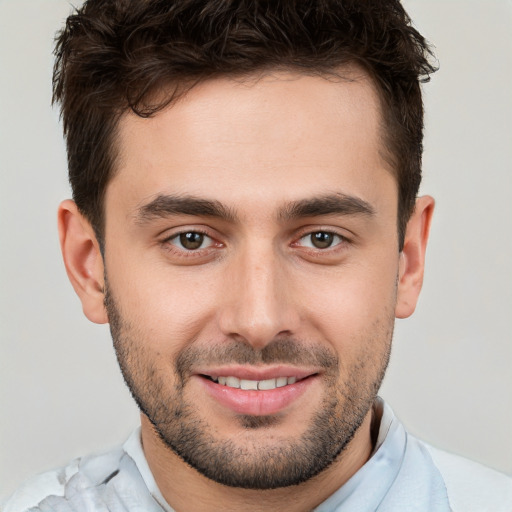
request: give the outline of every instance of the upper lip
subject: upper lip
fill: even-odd
[[[310,376],[319,373],[318,369],[306,368],[299,368],[294,366],[286,365],[259,367],[255,366],[230,366],[211,368],[207,368],[194,372],[198,375],[203,375],[215,378],[222,376],[232,376],[242,380],[248,380],[259,381],[282,377],[295,377],[299,380]]]

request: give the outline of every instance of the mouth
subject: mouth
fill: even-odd
[[[303,380],[294,376],[286,377],[281,377],[259,380],[240,379],[240,378],[233,376],[219,376],[217,377],[206,375],[201,376],[221,385],[236,389],[249,390],[257,390],[266,391],[294,384],[299,380]]]
[[[302,395],[310,389],[318,379],[318,372],[295,371],[292,369],[262,372],[241,369],[237,371],[216,372],[215,374],[204,373],[196,374],[199,378],[208,394],[221,406],[239,414],[250,415],[269,415],[281,412],[298,401]]]

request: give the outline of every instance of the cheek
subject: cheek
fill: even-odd
[[[309,322],[327,338],[335,343],[351,344],[350,340],[361,337],[374,337],[376,332],[389,331],[388,323],[392,321],[396,298],[396,267],[398,260],[397,256],[376,264],[365,264],[349,265],[323,276],[318,276],[313,280],[309,280],[301,292],[304,302],[304,314],[308,316]]]
[[[215,275],[210,274],[206,279],[202,272],[178,271],[166,265],[142,265],[137,269],[123,261],[123,264],[113,265],[108,269],[108,278],[123,318],[136,328],[151,346],[156,350],[167,350],[172,347],[178,350],[204,330],[213,314],[213,306],[215,302]]]

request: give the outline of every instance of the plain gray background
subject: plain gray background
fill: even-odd
[[[408,0],[404,3],[419,30],[435,45],[441,69],[425,87],[426,127],[423,192],[436,196],[437,204],[428,254],[425,285],[418,309],[413,318],[397,322],[392,360],[382,393],[411,431],[434,444],[512,474],[512,270],[512,1],[501,0]],[[0,243],[1,249],[0,296],[0,496],[5,496],[30,475],[63,464],[84,453],[103,450],[124,440],[138,422],[138,415],[117,368],[107,327],[90,324],[82,315],[80,304],[67,280],[60,255],[56,226],[56,209],[59,201],[69,196],[64,149],[57,113],[50,108],[53,35],[71,9],[66,0],[0,0]]]

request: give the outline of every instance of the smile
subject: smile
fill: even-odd
[[[271,390],[293,384],[297,383],[297,378],[293,376],[291,377],[280,377],[261,380],[256,380],[240,379],[234,376],[221,376],[217,377],[210,377],[213,382],[232,388],[246,390]]]
[[[290,368],[282,368],[278,369],[258,370],[244,368],[219,371],[214,373],[206,372],[196,374],[204,389],[211,398],[222,407],[238,414],[251,415],[270,415],[282,412],[299,400],[301,396],[311,388],[316,386],[319,379],[318,372]]]

